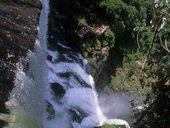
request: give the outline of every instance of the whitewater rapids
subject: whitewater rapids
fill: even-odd
[[[16,72],[15,89],[11,93],[9,101],[6,104],[9,109],[10,109],[11,115],[8,119],[9,125],[5,128],[73,128],[90,128],[99,127],[106,123],[110,124],[124,125],[129,128],[128,122],[118,119],[107,119],[104,115],[99,105],[98,99],[98,95],[95,89],[95,84],[93,79],[91,75],[87,73],[86,66],[88,65],[88,61],[82,57],[82,55],[74,51],[70,47],[63,45],[60,41],[56,41],[56,45],[57,49],[53,50],[47,47],[48,44],[47,39],[47,34],[48,12],[49,11],[48,0],[41,0],[43,7],[42,11],[41,11],[39,28],[38,37],[35,48],[35,53],[29,51],[27,59],[30,61],[29,65],[29,69],[27,73],[23,72],[23,67],[20,61],[17,66],[18,68]]]

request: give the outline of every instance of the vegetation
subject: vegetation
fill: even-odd
[[[106,124],[101,127],[102,128],[123,128],[120,126],[112,125]]]
[[[169,126],[170,118],[167,116],[170,115],[170,102],[169,98],[170,94],[170,25],[170,4],[168,0],[94,0],[92,1],[88,0],[84,1],[80,0],[65,0],[65,7],[69,10],[70,14],[64,13],[72,17],[70,25],[70,29],[73,29],[77,32],[81,32],[87,30],[86,28],[99,28],[103,25],[107,25],[110,27],[100,35],[91,32],[87,32],[81,37],[77,35],[77,39],[72,42],[77,42],[76,46],[84,56],[90,60],[91,72],[95,78],[98,88],[102,88],[105,92],[110,93],[117,91],[122,91],[134,95],[142,101],[144,108],[142,111],[133,113],[136,118],[136,122],[134,127],[138,128],[142,127],[151,128],[166,128]]]

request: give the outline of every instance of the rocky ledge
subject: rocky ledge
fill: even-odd
[[[20,58],[25,56],[28,50],[33,50],[34,48],[34,44],[37,34],[37,29],[41,7],[41,5],[40,1],[36,0],[0,0],[0,114],[3,113],[9,113],[4,104],[8,99],[11,90],[13,89],[14,85],[15,73],[16,65]],[[4,127],[5,123],[4,121],[0,120],[0,127]]]

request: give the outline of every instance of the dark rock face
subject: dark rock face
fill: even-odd
[[[37,29],[39,17],[41,6],[40,2],[37,0],[0,0],[0,113],[8,113],[8,112],[5,108],[5,107],[4,103],[8,100],[9,94],[12,89],[14,86],[15,73],[16,65],[20,58],[25,56],[28,50],[33,50],[34,48],[34,44],[36,37],[37,33]],[[4,121],[0,121],[0,127],[3,122]]]
[[[64,88],[59,84],[57,83],[51,83],[51,88],[53,91],[56,99],[60,99],[64,96],[65,92]]]
[[[50,119],[54,119],[55,117],[55,111],[51,103],[47,101],[46,102],[47,106],[46,110],[48,113],[48,117],[49,121]]]
[[[69,8],[71,7],[68,7],[73,5],[75,1],[61,0],[50,0],[49,4],[50,8],[49,19],[48,31],[49,39],[48,37],[49,48],[55,50],[57,49],[58,50],[56,45],[57,41],[61,42],[61,44],[63,44],[72,48],[72,51],[79,51],[79,46],[80,40],[78,36],[75,32],[77,30],[77,26],[75,26],[76,23],[75,18],[73,14]],[[73,3],[72,4],[68,4],[71,3]]]

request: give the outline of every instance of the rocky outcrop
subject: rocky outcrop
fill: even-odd
[[[97,36],[99,36],[103,34],[109,27],[108,25],[102,25],[102,26],[95,28],[88,26],[82,28],[78,31],[76,31],[76,34],[81,38],[82,38],[89,33],[94,34]]]
[[[41,6],[40,1],[36,0],[0,0],[0,113],[8,113],[8,110],[6,110],[4,103],[8,100],[9,94],[12,89],[14,86],[15,73],[16,65],[20,58],[25,56],[28,50],[33,50],[34,48],[34,44],[36,37],[37,33],[37,29],[39,17]],[[4,126],[2,125],[3,121],[0,121],[0,127]]]
[[[75,20],[76,14],[74,16],[72,10],[70,10],[70,7],[74,4],[75,0],[73,3],[65,0],[50,0],[49,4],[50,8],[49,19],[48,30],[48,34],[49,36],[48,41],[50,49],[57,49],[58,51],[58,48],[56,48],[56,40],[60,40],[61,43],[65,45],[70,47],[74,50],[76,51],[78,50],[79,52],[80,38],[80,37],[77,32],[82,28],[78,28],[77,24]],[[72,3],[72,4],[68,4],[71,3]]]

